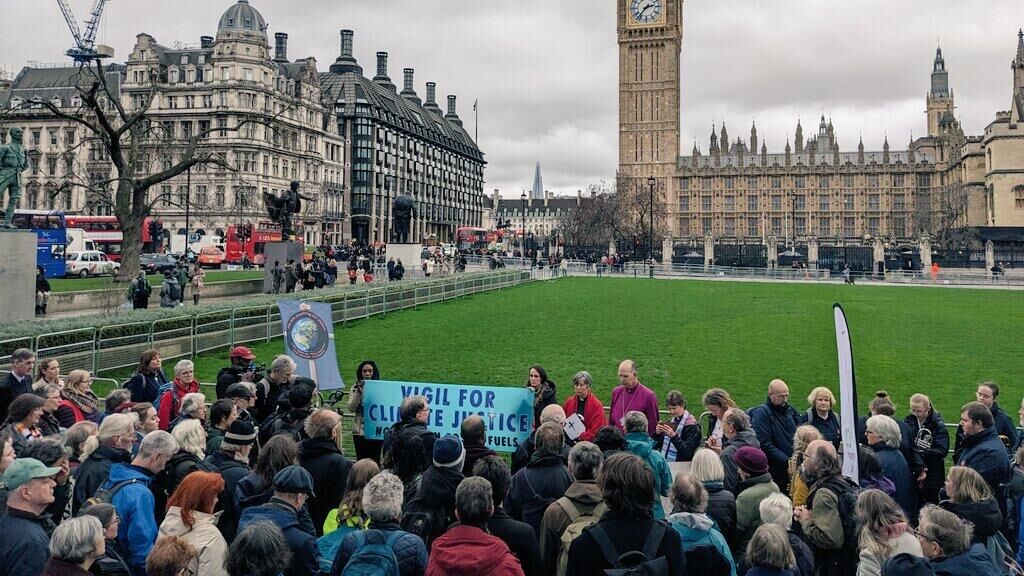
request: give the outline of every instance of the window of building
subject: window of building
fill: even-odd
[[[701,220],[702,234],[707,235],[711,234],[712,230],[712,217],[702,217]]]
[[[874,236],[879,234],[880,222],[880,217],[868,217],[868,233]]]
[[[54,156],[47,158],[47,171],[48,175],[52,176],[56,176],[57,170],[58,158]]]
[[[801,194],[802,195],[794,195],[793,200],[794,198],[794,210],[799,211],[806,211],[806,196]]]
[[[755,189],[759,187],[759,178],[755,176],[747,177],[747,189]]]
[[[690,209],[690,200],[689,196],[685,195],[679,195],[679,211],[684,212],[688,212]]]
[[[805,181],[805,177],[803,176],[796,176],[794,179],[794,184],[795,188],[805,188],[806,183]]]
[[[880,194],[868,194],[868,209],[874,211],[880,210]]]
[[[906,236],[906,218],[901,216],[893,218],[893,233],[898,236]]]
[[[1024,186],[1015,186],[1014,191],[1015,209],[1019,210],[1024,209]]]
[[[855,235],[855,217],[843,217],[843,235],[846,237],[851,237]]]
[[[931,174],[918,174],[917,181],[918,179],[918,188],[922,189],[926,189],[930,187],[931,178]]]
[[[736,219],[733,217],[726,217],[724,220],[724,236],[736,236]]]
[[[781,189],[782,185],[782,178],[780,177],[772,177],[771,180],[771,188],[776,189]]]
[[[770,222],[771,228],[771,233],[777,236],[782,234],[782,217],[772,217]]]
[[[830,178],[827,176],[819,176],[818,180],[819,182],[819,188],[825,189],[829,188],[830,182]]]
[[[688,218],[679,218],[679,230],[681,236],[688,236],[690,233],[690,223]]]
[[[806,234],[806,227],[807,221],[806,217],[799,216],[794,219],[795,225],[795,234],[800,235]]]
[[[176,109],[177,107],[177,98],[174,96],[167,96],[167,105],[169,109]]]
[[[689,178],[680,178],[679,181],[679,189],[682,190],[688,190],[689,188]]]
[[[830,208],[830,198],[829,194],[824,193],[819,195],[818,203],[819,211],[828,211]]]
[[[735,196],[731,195],[724,196],[724,209],[727,211],[735,211]]]
[[[49,142],[50,147],[56,147],[58,144],[58,131],[55,129],[48,130]]]
[[[747,196],[747,211],[757,211],[759,208],[759,197],[755,194],[751,194]]]
[[[868,175],[868,187],[873,188],[879,188],[879,175],[875,174]]]
[[[215,203],[217,207],[224,207],[226,202],[225,186],[221,185],[217,187],[215,197]]]
[[[771,195],[771,210],[778,211],[782,209],[782,195]]]
[[[171,185],[162,185],[161,188],[161,194],[160,196],[163,207],[171,207],[172,203],[171,192]]]
[[[706,190],[710,190],[712,187],[712,179],[710,178],[706,178],[702,179],[702,189]]]
[[[904,187],[904,174],[895,174],[892,176],[893,182],[893,187]]]
[[[821,235],[829,235],[831,232],[831,221],[829,217],[819,217],[819,222],[818,233]]]
[[[905,194],[893,194],[892,198],[893,206],[893,210],[903,211],[906,207],[905,202]]]
[[[728,189],[734,189],[735,187],[735,178],[733,177],[727,177],[724,179],[725,183],[725,188]]]
[[[712,209],[712,197],[708,195],[701,196],[701,210],[704,212],[710,212]]]
[[[844,194],[843,199],[843,210],[855,210],[855,196],[852,194]]]
[[[747,220],[747,236],[759,236],[759,219],[755,217],[749,217]]]
[[[854,175],[843,175],[843,188],[854,188]]]

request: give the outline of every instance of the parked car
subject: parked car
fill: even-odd
[[[120,268],[120,264],[109,260],[104,253],[96,250],[85,250],[81,251],[68,252],[65,257],[66,263],[66,276],[77,276],[82,278],[107,274],[114,274]]]
[[[200,266],[206,268],[220,268],[225,259],[225,253],[218,248],[213,246],[209,246],[201,249],[197,258],[197,261]]]
[[[175,268],[178,258],[169,254],[142,254],[140,257],[140,267],[148,274],[161,274]]]

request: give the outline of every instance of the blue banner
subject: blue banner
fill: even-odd
[[[297,364],[295,375],[308,377],[315,381],[319,390],[331,390],[345,387],[339,370],[337,355],[335,349],[335,338],[330,305],[325,303],[288,300],[279,300],[278,304],[281,314],[281,320],[286,352]]]
[[[528,438],[533,428],[533,392],[527,388],[499,387],[390,381],[366,381],[363,392],[363,410],[365,436],[370,439],[383,439],[385,430],[400,419],[400,406],[404,397],[421,395],[426,397],[430,411],[426,425],[428,429],[441,435],[459,434],[462,421],[467,417],[474,414],[483,417],[487,431],[487,446],[498,452],[514,452],[517,447]]]

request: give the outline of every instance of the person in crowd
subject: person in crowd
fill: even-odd
[[[313,411],[311,405],[315,385],[304,385],[300,377],[295,383],[282,393],[282,397],[287,399],[286,404],[287,408],[281,407],[276,415],[264,423],[262,433],[266,432],[265,440],[277,435],[289,435],[297,442],[305,440],[307,436],[304,426],[306,420]]]
[[[548,377],[546,370],[541,365],[534,365],[529,368],[526,387],[532,390],[534,394],[534,418],[535,428],[539,426],[541,411],[549,405],[557,403],[557,398],[556,385]]]
[[[49,558],[44,566],[40,576],[89,576],[91,566],[105,554],[105,541],[103,537],[103,526],[97,518],[89,516],[68,519],[55,529],[48,546]]]
[[[363,393],[366,380],[380,380],[379,370],[374,360],[364,360],[358,366],[356,372],[356,380],[349,393],[347,408],[353,415],[353,420],[351,434],[357,459],[370,458],[380,463],[383,440],[366,439],[364,430],[363,409]]]
[[[896,490],[894,498],[908,518],[916,518],[919,507],[917,500],[916,485],[911,475],[909,465],[899,450],[901,439],[900,427],[892,417],[881,415],[869,417],[866,424],[866,435],[868,446],[873,450],[882,470],[882,475],[894,483]]]
[[[874,489],[882,491],[891,497],[895,497],[897,492],[895,483],[884,475],[882,467],[874,450],[866,446],[858,446],[858,464],[859,486],[863,489]]]
[[[735,452],[732,457],[738,471],[740,481],[737,488],[736,505],[736,528],[734,539],[736,550],[743,550],[757,528],[762,523],[759,506],[761,501],[771,494],[782,492],[770,475],[770,466],[764,452],[757,448],[746,446]]]
[[[83,454],[87,440],[98,433],[98,427],[94,422],[84,421],[74,425],[70,428],[66,430],[63,437],[64,445],[69,455],[69,462],[72,473],[76,472],[83,459]],[[0,468],[0,473],[2,473],[2,468]]]
[[[108,415],[116,413],[125,413],[129,411],[134,404],[131,400],[131,394],[127,389],[121,388],[110,390],[104,401],[104,411],[100,414],[99,419],[101,421]]]
[[[49,468],[56,468],[60,470],[53,478],[56,484],[53,491],[54,501],[48,505],[44,513],[54,525],[60,524],[63,519],[71,516],[70,504],[74,482],[70,475],[68,456],[58,439],[42,439],[27,446],[22,457],[38,460],[45,466]]]
[[[913,441],[913,447],[924,463],[925,467],[925,478],[918,491],[920,503],[937,503],[939,499],[939,492],[942,488],[945,474],[945,460],[949,451],[949,432],[940,413],[933,408],[930,398],[923,394],[914,394],[910,399],[910,413],[903,420],[910,430]]]
[[[548,506],[541,521],[540,540],[540,548],[546,574],[564,574],[566,569],[568,546],[564,545],[563,535],[568,527],[582,518],[589,518],[595,523],[607,509],[602,493],[597,484],[597,477],[604,459],[602,452],[595,444],[582,440],[570,449],[569,464],[569,471],[574,480],[563,496]],[[524,562],[524,571],[529,572]]]
[[[229,576],[278,576],[284,573],[291,560],[291,553],[280,528],[268,521],[253,522],[235,538],[229,546],[225,567]]]
[[[502,540],[520,562],[526,576],[546,574],[543,565],[540,548],[536,535],[531,527],[526,523],[512,519],[505,510],[502,505],[507,495],[511,481],[511,475],[509,467],[505,460],[497,456],[487,456],[476,463],[473,472],[474,476],[487,480],[491,484],[494,510],[487,524],[487,531]]]
[[[923,480],[926,474],[925,464],[914,447],[914,439],[910,427],[902,420],[897,420],[901,434],[901,441],[899,449],[908,463],[912,476],[919,482]],[[875,415],[883,415],[888,416],[896,420],[896,407],[890,395],[884,390],[879,390],[869,404],[869,415],[860,418],[855,427],[859,444],[866,445],[866,422],[869,417]]]
[[[626,442],[624,433],[619,428],[607,425],[600,428],[594,438],[594,442],[601,450],[605,460],[613,454],[626,451]]]
[[[787,533],[779,526],[772,524],[759,526],[753,535],[745,552],[746,563],[752,567],[747,572],[747,576],[794,576],[793,568],[796,564],[796,560],[788,539]]]
[[[7,417],[10,404],[20,395],[31,392],[32,378],[36,360],[35,353],[26,348],[19,348],[12,352],[10,358],[10,372],[0,379],[0,422],[4,421]]]
[[[604,409],[601,400],[592,393],[592,378],[588,371],[579,371],[573,376],[572,383],[575,393],[567,399],[563,405],[563,409],[566,415],[579,414],[585,428],[577,439],[581,441],[592,441],[599,429],[607,425]]]
[[[117,540],[117,536],[120,520],[113,505],[108,503],[97,503],[81,510],[81,516],[91,516],[97,518],[103,528],[103,536],[105,544],[103,555],[97,558],[88,571],[94,576],[130,576],[130,570],[125,559],[126,555]]]
[[[196,549],[197,553],[191,564],[194,575],[226,576],[224,561],[227,550],[227,543],[217,527],[217,517],[213,514],[219,495],[225,487],[225,480],[217,473],[199,471],[187,476],[181,483],[168,502],[168,509],[159,529],[159,536],[179,536]]]
[[[170,381],[162,369],[162,358],[159,352],[153,348],[142,353],[136,372],[129,380],[124,383],[124,387],[131,392],[132,401],[139,403],[144,402],[155,403],[161,388]]]
[[[229,387],[240,382],[254,382],[257,368],[255,362],[257,356],[246,346],[234,346],[229,352],[228,356],[230,365],[219,370],[217,375],[216,388],[216,397],[220,399],[225,398]]]
[[[641,412],[647,417],[648,425],[647,435],[654,436],[657,432],[656,427],[659,420],[658,403],[656,394],[640,382],[637,376],[637,365],[632,359],[622,360],[618,368],[618,376],[620,384],[613,389],[612,394],[610,416],[610,424],[624,431],[624,417],[626,413],[632,410]]]
[[[53,384],[62,389],[64,383],[60,376],[60,365],[58,360],[54,358],[37,361],[37,371],[36,380],[33,384],[33,390],[45,383]]]
[[[60,468],[51,468],[32,458],[19,458],[10,464],[3,473],[2,481],[7,493],[6,511],[0,518],[0,532],[3,536],[0,552],[0,574],[7,576],[36,576],[40,574],[48,555],[49,538],[48,534],[49,522],[44,513],[46,509],[54,500],[53,493],[55,481],[51,478],[60,472]]]
[[[436,433],[429,431],[426,425],[430,414],[430,406],[425,396],[408,396],[403,399],[399,412],[401,420],[389,428],[385,435],[382,448],[382,465],[386,468],[393,467],[391,445],[398,437],[414,435],[421,439],[425,459],[428,463],[432,459],[434,444],[438,437]]]
[[[238,418],[238,408],[232,400],[226,399],[221,399],[214,402],[210,409],[210,425],[207,431],[207,436],[206,453],[213,453],[217,451],[229,427]]]
[[[503,576],[524,575],[523,570],[518,559],[511,553],[507,545],[498,538],[486,532],[486,525],[493,512],[493,492],[490,483],[483,478],[471,477],[460,482],[456,492],[456,515],[460,523],[452,528],[434,542],[425,573],[426,576],[466,576],[480,574]]]
[[[737,408],[731,408],[723,414],[722,421],[723,441],[720,453],[720,457],[725,473],[724,486],[734,494],[738,494],[739,475],[733,456],[739,449],[748,446],[760,449],[760,444],[755,432],[752,428],[750,417],[741,409]]]
[[[318,576],[319,568],[316,540],[315,536],[303,530],[299,521],[299,512],[304,506],[307,499],[313,492],[313,479],[306,470],[298,465],[290,465],[277,472],[273,478],[273,495],[266,504],[248,508],[242,511],[239,523],[239,530],[243,531],[251,524],[267,520],[280,528],[283,533],[292,558],[284,572],[285,576]]]
[[[285,268],[285,293],[294,293],[300,277],[300,270],[294,259],[288,259]]]
[[[805,424],[798,427],[793,437],[793,452],[790,458],[787,469],[790,480],[789,495],[794,506],[800,506],[805,504],[809,489],[800,476],[798,472],[803,462],[807,446],[814,440],[823,439],[820,431],[812,425]]]
[[[87,438],[80,457],[80,463],[74,473],[75,485],[73,493],[72,508],[76,514],[88,498],[92,497],[96,491],[109,477],[114,464],[128,465],[132,460],[131,448],[135,439],[135,425],[138,417],[134,414],[117,414],[107,417],[99,427],[96,435]]]
[[[6,435],[11,438],[15,453],[20,456],[29,443],[44,437],[38,425],[43,413],[44,400],[29,391],[17,397],[10,405],[7,416],[0,431],[0,435]]]
[[[684,555],[698,546],[710,547],[717,552],[718,564],[728,566],[728,576],[736,576],[736,566],[733,556],[725,539],[712,519],[705,513],[708,500],[708,494],[701,481],[690,474],[684,472],[676,475],[671,490],[671,496],[674,511],[668,520],[673,529],[680,534]],[[706,568],[711,568],[714,563],[708,559]],[[696,568],[692,565],[688,565],[691,571]]]
[[[569,548],[566,576],[590,576],[612,567],[607,558],[617,558],[629,552],[641,552],[646,549],[655,549],[655,558],[646,558],[659,564],[662,557],[668,574],[675,575],[684,574],[685,563],[680,535],[663,521],[654,520],[651,515],[654,496],[654,477],[647,465],[633,454],[619,453],[605,461],[597,478],[608,510],[600,520],[573,540]],[[613,550],[604,551],[610,545]]]
[[[672,478],[667,461],[661,453],[654,449],[654,443],[648,433],[649,427],[646,415],[638,411],[629,411],[624,416],[627,445],[627,451],[641,458],[652,471],[655,486],[654,505],[652,511],[654,519],[665,519],[665,510],[659,497],[668,497]]]
[[[150,576],[187,576],[191,570],[189,565],[194,561],[197,551],[182,538],[171,536],[165,536],[156,540],[146,561],[143,574]]]
[[[815,570],[813,554],[808,546],[793,529],[793,504],[787,497],[781,494],[772,494],[761,501],[759,508],[762,524],[774,524],[785,530],[796,561],[794,571],[795,576],[814,576]],[[748,567],[745,563],[744,568]]]
[[[805,539],[814,553],[816,567],[820,574],[853,576],[857,562],[857,539],[853,507],[850,503],[858,487],[842,475],[839,457],[834,446],[825,440],[815,440],[808,446],[800,473],[810,488],[806,506],[794,508],[794,519],[800,523]]]
[[[536,431],[536,449],[528,465],[513,475],[507,499],[507,509],[511,517],[524,522],[532,527],[539,540],[541,522],[545,511],[549,505],[564,494],[573,481],[568,469],[561,459],[564,437],[562,429],[553,423],[544,423]]]
[[[961,409],[960,424],[965,439],[961,442],[959,456],[953,460],[958,465],[972,468],[985,479],[993,493],[998,493],[1000,485],[1010,479],[1010,467],[1009,458],[1004,445],[998,435],[991,412],[983,402],[970,402]]]
[[[178,416],[171,421],[167,428],[167,432],[172,432],[179,424],[192,420],[198,421],[205,428],[208,414],[205,395],[200,392],[187,393],[182,397]]]
[[[971,544],[972,540],[973,527],[952,513],[930,504],[921,509],[918,527],[914,533],[918,539],[924,556],[929,560],[936,574],[946,576],[973,576],[998,573],[985,547],[980,544]]]
[[[281,265],[279,260],[275,260],[271,269],[272,285],[271,294],[277,294],[281,293],[285,282],[285,270]]]
[[[858,496],[855,512],[859,529],[859,545],[860,549],[857,576],[880,576],[882,567],[889,558],[898,553],[908,553],[918,556],[922,555],[921,545],[912,533],[905,513],[895,500],[883,492],[873,489],[867,489]]]
[[[656,430],[655,445],[668,462],[688,462],[692,460],[694,454],[701,444],[702,439],[700,425],[696,418],[686,410],[686,401],[681,392],[673,390],[666,395],[666,404],[671,417],[668,422],[659,421]]]
[[[363,493],[366,486],[379,472],[379,467],[375,461],[367,458],[356,462],[348,475],[344,493],[340,499],[340,505],[329,513],[322,526],[323,536],[318,539],[318,550],[322,569],[329,570],[342,541],[349,532],[365,530],[370,523],[362,504]]]
[[[387,470],[401,479],[404,487],[403,494],[403,506],[407,506],[417,494],[421,483],[423,473],[429,466],[430,461],[424,457],[421,437],[413,435],[400,437],[395,439],[391,452],[394,466]]]
[[[973,542],[985,545],[988,539],[999,531],[1003,523],[1003,516],[997,501],[988,485],[980,475],[973,469],[961,466],[952,466],[949,471],[944,491],[948,499],[940,501],[939,506],[973,525]]]
[[[841,442],[841,426],[839,417],[834,411],[836,400],[831,390],[826,387],[815,387],[808,396],[808,403],[809,407],[805,413],[800,416],[799,424],[813,426],[820,434],[822,438],[830,442],[839,450]]]
[[[173,422],[177,419],[181,411],[183,400],[186,395],[199,392],[199,382],[194,379],[194,363],[189,360],[180,360],[174,366],[174,378],[169,388],[153,401],[158,408],[158,413],[161,430],[168,430]],[[136,399],[141,401],[145,399]]]
[[[414,498],[408,503],[406,513],[414,511],[427,512],[436,517],[443,517],[444,521],[439,523],[433,521],[431,526],[423,528],[427,532],[419,534],[429,547],[444,528],[456,520],[454,513],[455,505],[455,491],[464,477],[461,472],[465,456],[465,451],[459,437],[454,435],[447,435],[437,440],[434,445],[432,463],[423,473],[419,487]]]
[[[289,436],[279,436],[271,439],[262,449],[255,468],[238,483],[235,494],[236,509],[239,514],[248,508],[265,504],[273,497],[273,479],[278,472],[291,465],[298,463],[298,444]],[[298,516],[301,529],[311,535],[315,536],[316,531],[304,501]]]
[[[299,464],[309,472],[313,481],[314,490],[307,502],[312,519],[318,535],[323,535],[324,524],[330,512],[338,509],[338,504],[346,493],[347,480],[353,465],[351,461],[343,455],[338,443],[341,432],[341,415],[329,409],[317,409],[304,420],[304,430],[308,438],[299,443]]]
[[[698,449],[691,464],[690,473],[697,479],[701,481],[708,493],[708,501],[706,513],[716,524],[727,541],[732,541],[735,530],[736,518],[737,513],[736,508],[735,495],[724,486],[725,472],[719,457],[712,449]]]
[[[226,541],[230,542],[235,537],[239,515],[235,499],[237,485],[251,471],[248,465],[251,451],[256,439],[256,432],[251,423],[235,420],[228,429],[218,449],[207,456],[205,463],[208,468],[217,472],[224,478],[225,485],[218,497],[221,509],[221,515],[217,525]]]
[[[100,418],[99,401],[92,389],[92,375],[86,370],[72,370],[63,388],[60,392],[60,405],[57,409],[55,414],[61,426],[68,428],[77,421],[88,420],[98,423]]]
[[[17,457],[10,437],[0,434],[0,475],[14,462]]]
[[[485,457],[498,455],[495,451],[487,447],[486,425],[482,417],[474,414],[465,418],[461,424],[460,433],[466,452],[466,456],[463,468],[463,475],[467,477],[472,476],[472,471],[477,461]]]
[[[788,492],[789,486],[788,463],[793,451],[793,440],[799,420],[799,414],[789,403],[789,387],[782,379],[774,379],[769,383],[767,397],[764,403],[750,410],[749,417],[761,449],[768,458],[770,476],[782,490]]]
[[[231,400],[235,405],[237,409],[237,419],[241,420],[250,424],[255,428],[258,426],[255,416],[251,410],[254,408],[256,399],[256,384],[249,382],[239,382],[228,387],[225,393],[225,398]]]
[[[420,576],[426,571],[428,556],[426,547],[420,538],[400,529],[399,522],[402,511],[402,482],[395,475],[385,472],[376,475],[369,479],[364,489],[360,489],[358,508],[365,511],[368,525],[372,525],[371,529],[364,531],[362,529],[347,533],[341,543],[336,555],[328,556],[332,561],[332,567],[324,572],[335,576],[339,576],[360,547],[371,542],[375,543],[379,542],[388,546],[396,557],[400,576]],[[359,461],[370,465],[377,466],[374,461],[368,458]]]
[[[148,304],[152,291],[152,287],[147,278],[144,270],[139,270],[135,279],[131,281],[128,292],[128,296],[131,301],[132,309],[148,309]]]
[[[194,305],[198,305],[199,303],[200,297],[205,287],[204,279],[206,274],[205,270],[197,263],[194,264],[191,272],[189,281],[192,293]]]
[[[511,468],[513,475],[527,465],[530,461],[535,451],[536,433],[536,428],[525,441],[518,446],[512,456],[511,463]],[[549,422],[556,424],[561,429],[566,418],[566,414],[561,406],[555,404],[551,404],[542,410],[538,427]],[[564,464],[568,462],[569,442],[563,440],[563,446],[561,456]],[[623,445],[625,441],[623,434]]]
[[[40,419],[38,426],[44,437],[59,436],[64,428],[61,425],[55,414],[61,402],[61,385],[47,382],[41,384],[37,382],[33,388],[35,394],[44,400],[43,408],[43,413]]]
[[[180,448],[171,457],[164,470],[156,476],[152,484],[152,490],[156,499],[157,508],[156,515],[158,522],[163,520],[163,516],[168,500],[177,489],[186,476],[195,471],[213,471],[211,467],[204,462],[205,457],[206,433],[200,421],[195,419],[189,419],[178,424],[171,433]]]
[[[142,443],[138,454],[130,464],[115,463],[111,466],[109,476],[101,487],[112,493],[111,502],[122,520],[118,529],[118,541],[122,549],[128,552],[127,559],[132,576],[146,576],[146,560],[157,538],[158,526],[155,515],[156,501],[149,486],[154,476],[164,469],[178,448],[178,443],[168,432],[158,430],[146,436]]]
[[[993,427],[997,436],[1008,450],[1016,445],[1017,431],[1012,419],[999,405],[997,401],[1000,389],[998,385],[993,382],[983,382],[977,386],[976,395],[976,402],[983,404],[990,411],[993,421]],[[967,435],[962,422],[957,429],[955,437],[953,461],[959,461],[965,449],[964,443]]]
[[[710,413],[709,422],[709,434],[705,445],[720,454],[724,438],[721,421],[726,411],[730,409],[738,407],[727,391],[719,388],[713,388],[706,391],[702,398],[702,403],[705,409]]]
[[[182,296],[184,289],[170,270],[164,272],[164,278],[161,284],[160,299],[160,308],[173,308],[179,306],[179,300]]]
[[[159,419],[156,408],[150,402],[140,402],[132,404],[130,411],[136,415],[138,419],[135,424],[135,440],[132,450],[133,455],[137,452],[138,446],[146,434],[159,429]]]

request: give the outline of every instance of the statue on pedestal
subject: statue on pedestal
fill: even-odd
[[[393,224],[393,228],[390,241],[398,243],[407,243],[410,230],[411,220],[415,212],[415,202],[412,196],[408,195],[399,195],[394,199],[392,208]]]
[[[301,212],[301,200],[313,201],[313,198],[305,196],[298,191],[299,181],[291,181],[290,190],[285,192],[280,198],[264,191],[263,195],[264,203],[270,219],[282,227],[282,240],[287,241],[293,239],[294,233],[292,215]]]
[[[11,143],[0,147],[0,202],[2,202],[3,194],[6,190],[9,196],[3,224],[3,228],[13,228],[12,221],[21,196],[21,174],[28,166],[28,160],[26,152],[22,145],[23,133],[19,127],[10,129]]]

